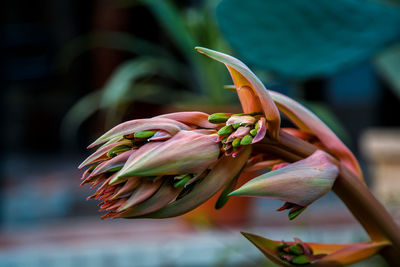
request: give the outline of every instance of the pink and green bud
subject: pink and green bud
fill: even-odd
[[[123,168],[111,183],[117,182],[125,178],[133,176],[173,175],[187,173],[202,173],[206,168],[215,163],[218,158],[220,151],[218,144],[215,142],[216,136],[203,134],[193,131],[181,131],[170,139],[164,142],[153,149],[141,153],[141,149],[147,148],[139,148],[138,153],[133,155],[128,159]]]
[[[128,121],[120,124],[110,130],[103,135],[90,145],[89,148],[93,147],[100,144],[104,143],[115,138],[122,138],[125,136],[133,135],[133,138],[135,133],[139,133],[145,131],[148,135],[147,131],[151,131],[162,130],[172,135],[174,135],[182,130],[190,130],[191,128],[187,125],[175,120],[164,118],[151,118],[149,119],[141,119]]]
[[[293,204],[296,208],[293,212],[307,206],[327,193],[331,189],[338,174],[338,168],[333,158],[325,152],[318,150],[307,158],[288,165],[284,167],[267,173],[253,179],[238,189],[231,193],[231,195],[242,196],[257,196],[281,200]],[[299,215],[295,212],[291,217]]]

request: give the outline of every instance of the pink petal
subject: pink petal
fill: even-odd
[[[265,137],[266,133],[266,123],[264,118],[262,116],[257,123],[258,127],[257,133],[252,142],[252,144],[256,143],[260,141]]]
[[[167,180],[155,194],[145,201],[127,210],[118,216],[122,218],[130,218],[139,216],[147,214],[159,210],[164,207],[177,198],[179,194],[183,189],[183,187],[176,188],[171,185]]]
[[[155,117],[156,118],[166,118],[175,120],[183,123],[189,125],[195,125],[202,128],[214,129],[214,128],[218,127],[218,124],[213,124],[208,121],[209,114],[202,112],[192,111],[190,112],[179,112],[166,114]]]
[[[228,142],[232,142],[233,140],[237,138],[241,138],[248,134],[250,132],[250,128],[248,127],[239,127],[238,129],[229,136],[227,140]]]
[[[128,150],[130,151],[126,151],[98,165],[92,172],[90,176],[95,176],[99,174],[103,173],[109,170],[119,166],[123,166],[128,158],[137,151],[135,150]]]
[[[150,141],[163,141],[169,139],[172,135],[167,132],[163,131],[157,131],[152,137],[147,140]]]
[[[85,166],[89,164],[93,163],[99,160],[99,158],[103,156],[111,149],[118,146],[123,145],[132,145],[132,142],[128,140],[124,141],[122,141],[110,144],[99,149],[95,152],[92,154],[81,163],[78,168],[80,169]]]
[[[254,124],[256,119],[254,117],[246,115],[241,115],[243,116],[232,116],[227,120],[226,125],[230,125],[238,123],[240,123],[240,125],[244,124],[248,124],[250,125]]]
[[[151,118],[149,119],[141,119],[128,121],[120,124],[116,126],[104,134],[89,146],[88,148],[90,148],[108,141],[109,140],[119,136],[123,137],[122,136],[136,132],[148,130],[164,130],[172,135],[176,134],[179,130],[189,130],[190,128],[186,125],[180,122],[171,119],[163,118]]]
[[[162,182],[163,181],[159,179],[159,180],[152,182],[154,181],[142,181],[142,183],[136,189],[132,194],[131,196],[118,211],[122,211],[127,209],[139,203],[144,201],[150,197],[160,188]]]

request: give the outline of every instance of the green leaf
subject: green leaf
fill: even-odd
[[[319,75],[330,75],[350,66],[369,59],[387,44],[400,36],[400,14],[398,6],[393,6],[382,4],[376,1],[342,0],[333,1],[329,0],[310,1],[298,0],[276,1],[271,0],[257,1],[223,0],[217,8],[217,18],[222,31],[226,38],[242,59],[257,68],[265,70],[271,70],[290,78],[300,78],[305,79]]]
[[[400,98],[400,44],[391,47],[378,55],[375,60],[375,63],[378,68],[378,71],[382,76],[391,86],[391,88],[396,95]]]
[[[221,209],[228,201],[230,197],[229,194],[230,193],[235,189],[240,173],[224,188],[215,205],[215,209]]]

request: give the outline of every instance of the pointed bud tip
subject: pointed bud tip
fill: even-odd
[[[237,189],[228,194],[228,196],[244,196],[245,194],[244,195],[242,191],[244,190],[240,190],[242,189],[240,188],[238,189]]]

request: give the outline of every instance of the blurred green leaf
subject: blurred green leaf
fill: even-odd
[[[350,0],[328,0],[310,1],[298,0],[276,1],[271,0],[257,1],[223,0],[217,8],[217,19],[225,36],[242,59],[257,68],[274,71],[279,74],[293,78],[300,78],[304,79],[319,75],[330,75],[349,66],[369,59],[385,45],[400,36],[400,11],[398,7],[387,5],[372,1]]]
[[[378,71],[387,82],[391,85],[391,90],[392,88],[394,92],[400,99],[400,43],[396,45],[389,48],[383,52],[378,55],[375,59],[375,64],[377,67]]]
[[[153,102],[164,103],[173,96],[177,95],[174,91],[160,84],[137,83],[142,79],[157,76],[164,76],[180,82],[184,84],[187,76],[185,68],[178,62],[165,59],[157,59],[149,57],[140,57],[126,61],[115,70],[111,77],[102,89],[88,94],[80,99],[69,111],[66,115],[62,123],[62,132],[66,140],[73,138],[81,124],[98,110],[103,109],[107,109],[106,118],[108,124],[116,122],[122,116],[119,116],[117,110],[122,104],[131,102],[134,100],[151,100],[148,102]]]
[[[193,49],[197,44],[188,30],[182,18],[182,14],[173,6],[169,0],[158,1],[156,0],[142,0],[140,1],[147,5],[159,21],[161,26],[168,32],[171,38],[180,50],[190,60],[194,62],[198,60],[193,53]]]
[[[143,57],[139,57],[134,59],[126,61],[116,69],[103,88],[103,93],[101,103],[100,103],[102,107],[117,105],[128,92],[135,80],[146,77],[147,78],[158,75],[161,76],[165,76],[184,83],[188,73],[184,66],[177,61],[160,58]]]
[[[150,55],[164,57],[172,57],[168,51],[163,47],[140,38],[138,38],[128,33],[107,31],[109,32],[95,32],[80,36],[68,42],[62,49],[58,56],[58,66],[62,69],[68,69],[73,61],[79,56],[92,49],[98,47],[104,47],[112,49],[120,50],[140,55]]]

